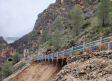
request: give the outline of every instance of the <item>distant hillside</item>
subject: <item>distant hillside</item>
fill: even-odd
[[[8,45],[7,44],[7,42],[2,38],[4,37],[0,36],[0,44]]]
[[[7,42],[2,38],[4,37],[0,37],[0,51],[1,51],[3,47],[7,45]]]

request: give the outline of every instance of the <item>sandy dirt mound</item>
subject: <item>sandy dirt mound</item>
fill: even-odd
[[[22,72],[18,74],[19,75],[15,77],[11,80],[9,81],[52,81],[52,80],[60,70],[61,68],[61,67],[54,65],[56,66],[51,65],[47,65],[46,63],[46,65],[42,65],[42,63],[35,62],[33,63],[23,71]]]

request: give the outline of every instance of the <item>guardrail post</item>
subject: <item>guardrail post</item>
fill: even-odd
[[[83,55],[85,51],[85,41],[83,44]]]
[[[57,62],[58,60],[58,51],[57,53]]]
[[[45,63],[46,61],[46,54],[45,56]]]
[[[41,62],[42,60],[42,55],[41,57]]]
[[[41,61],[41,55],[40,57],[40,63]]]
[[[41,63],[41,56],[39,56],[40,60]]]
[[[102,43],[102,37],[100,37],[100,43]],[[100,47],[100,52],[102,49],[100,45]]]
[[[39,60],[38,55],[37,57],[38,62]]]
[[[48,62],[49,64],[50,55],[48,53]]]
[[[53,58],[54,54],[52,52],[52,66],[53,64]]]
[[[64,58],[65,48],[63,51],[63,56],[62,61]]]
[[[71,56],[73,56],[73,47],[72,45],[71,52]]]
[[[108,42],[108,50],[110,50],[110,42]]]

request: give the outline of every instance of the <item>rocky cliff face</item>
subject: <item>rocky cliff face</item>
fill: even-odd
[[[55,0],[57,1],[53,4],[49,4],[51,5],[45,10],[41,13],[39,14],[37,20],[36,20],[34,28],[31,33],[32,33],[33,37],[32,35],[31,40],[33,41],[29,41],[29,37],[30,36],[26,35],[24,36],[18,40],[13,43],[12,43],[8,45],[4,48],[1,50],[0,56],[6,58],[4,59],[9,58],[13,57],[11,56],[13,55],[18,51],[18,47],[22,49],[20,50],[22,50],[27,47],[30,46],[30,48],[35,46],[35,45],[39,43],[38,41],[43,30],[49,30],[49,29],[51,26],[53,31],[55,28],[53,25],[53,23],[56,17],[59,16],[60,16],[62,21],[66,22],[67,12],[72,9],[72,7],[76,5],[82,8],[83,6],[84,0]],[[8,44],[4,42],[3,42],[3,44]],[[28,44],[28,40],[30,43],[31,44]]]
[[[53,4],[50,4],[47,9],[46,9],[41,13],[39,14],[37,20],[36,20],[34,28],[32,32],[34,35],[33,39],[32,40],[34,43],[35,41],[37,45],[37,42],[39,45],[39,41],[38,41],[40,38],[42,31],[45,30],[49,31],[49,28],[52,28],[52,31],[54,31],[55,27],[53,24],[56,17],[57,18],[59,15],[61,19],[65,24],[67,21],[67,15],[68,11],[69,11],[76,5],[81,8],[83,8],[84,0],[55,0],[57,1]],[[65,26],[62,27],[65,28]]]
[[[23,49],[27,47],[28,41],[28,35],[26,35],[24,36],[18,40],[13,43],[10,44],[5,46],[1,51],[0,54],[0,64],[3,64],[8,58],[12,58],[13,55],[17,52],[18,52],[18,49],[19,47],[22,52],[23,50]]]
[[[82,8],[83,6],[84,0],[55,0],[57,1],[53,4],[50,4],[50,6],[48,8],[38,15],[38,20],[37,18],[33,31],[36,33],[34,34],[38,34],[38,32],[45,29],[48,30],[49,28],[50,27],[54,27],[50,24],[53,24],[53,22],[57,16],[60,16],[61,18],[61,20],[66,21],[67,13],[68,11],[72,9],[72,7],[76,5],[79,6],[79,4]]]
[[[0,44],[5,45],[7,45],[7,42],[2,38],[4,37],[0,37]]]
[[[7,44],[7,42],[2,38],[4,37],[0,37],[0,53],[1,51]],[[0,67],[2,62],[3,64],[3,59],[4,59],[1,55],[0,58]]]

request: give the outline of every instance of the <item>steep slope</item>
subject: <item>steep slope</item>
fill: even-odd
[[[77,56],[69,57],[68,60],[68,64],[65,66],[63,68],[57,75],[54,79],[53,81],[91,81],[89,80],[94,81],[112,81],[112,53],[111,51],[109,52],[105,52],[91,53]]]
[[[18,48],[20,48],[22,54],[24,48],[26,48],[26,46],[28,43],[28,36],[26,35],[24,36],[18,40],[13,43],[9,44],[2,49],[0,55],[0,56],[4,58],[1,62],[5,62],[7,59],[8,58],[12,58],[13,55],[17,52],[18,52]]]
[[[5,45],[7,45],[7,42],[2,38],[4,37],[0,37],[0,44]]]
[[[4,37],[0,37],[0,52],[1,54],[1,50],[7,45],[7,42],[2,38]],[[3,56],[0,56],[0,65],[1,65],[3,58]]]
[[[56,75],[60,70],[61,68],[62,67],[49,65],[44,64],[44,65],[40,63],[36,62],[33,63],[23,71],[20,73],[15,77],[11,80],[9,81],[51,81]]]
[[[0,56],[2,56],[7,59],[7,58],[11,58],[13,54],[14,55],[17,51],[18,53],[18,46],[19,48],[20,46],[22,53],[24,48],[29,48],[27,47],[31,48],[34,47],[39,44],[39,40],[41,36],[42,31],[46,29],[47,30],[49,30],[50,27],[54,28],[52,30],[56,29],[55,28],[53,25],[53,23],[56,17],[59,16],[60,16],[62,20],[66,21],[67,13],[71,8],[72,10],[73,5],[74,7],[76,3],[77,4],[83,7],[83,5],[82,5],[84,1],[85,0],[56,0],[56,2],[55,3],[50,5],[48,8],[38,15],[38,17],[35,23],[34,29],[28,34],[24,36],[18,40],[13,43],[12,43],[8,45],[3,49],[1,51]],[[5,59],[4,61],[6,61]]]

